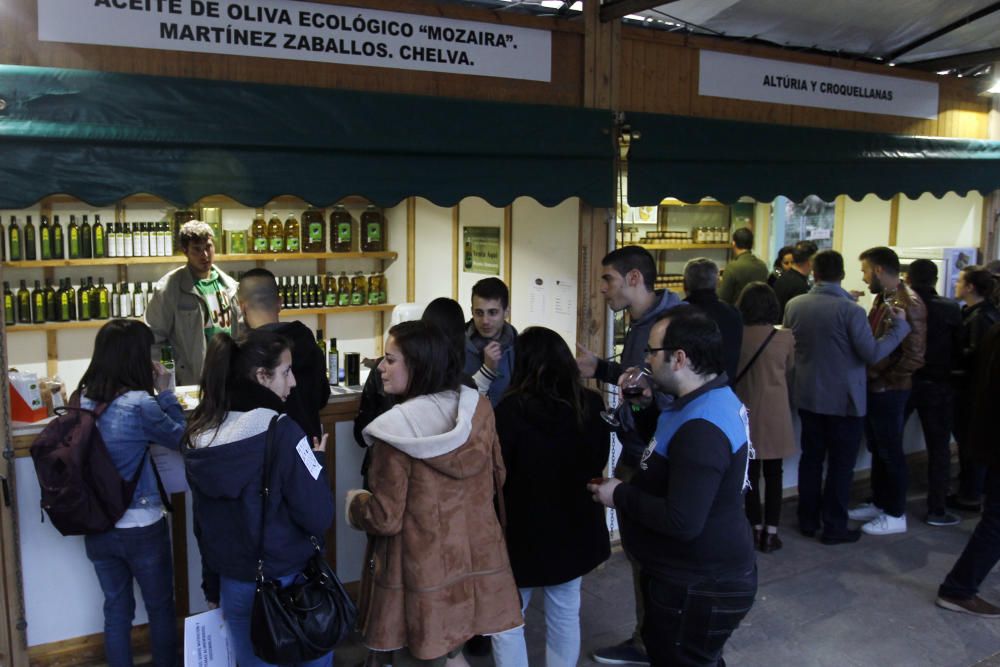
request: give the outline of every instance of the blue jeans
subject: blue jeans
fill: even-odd
[[[133,579],[139,583],[148,616],[154,666],[159,667],[174,667],[178,662],[178,643],[173,588],[172,558],[167,521],[163,519],[151,525],[139,528],[113,529],[105,533],[85,536],[86,555],[93,564],[104,596],[104,640],[107,662],[110,667],[129,667],[133,664],[130,638],[135,609],[133,590]]]
[[[222,576],[220,582],[221,607],[230,641],[235,653],[239,667],[265,667],[271,664],[263,661],[254,655],[251,640],[251,616],[256,586],[255,582],[237,580]],[[328,654],[309,662],[295,663],[300,667],[333,667],[333,651]],[[283,587],[289,585],[298,575],[294,574],[277,578]]]
[[[725,643],[752,607],[757,589],[757,572],[755,567],[741,576],[730,578],[667,579],[652,577],[643,570],[642,585],[645,599],[646,621],[643,627],[643,636],[646,649],[653,667],[721,667],[725,665],[722,654]]]
[[[872,455],[871,484],[873,504],[893,517],[902,517],[905,511],[908,476],[905,455],[903,451],[903,434],[905,409],[910,395],[910,390],[895,390],[874,393],[869,392],[867,398],[866,438],[868,448]]]
[[[578,577],[562,584],[540,587],[545,597],[546,643],[546,667],[576,667],[580,651],[580,593],[582,577]],[[497,667],[529,667],[523,626],[492,636],[493,657]],[[519,588],[522,599],[522,614],[526,611],[535,588]]]
[[[980,585],[1000,559],[1000,470],[989,468],[985,480],[985,496],[981,518],[961,555],[939,589],[939,595],[959,599],[969,599],[977,595]]]
[[[798,510],[799,527],[804,533],[811,534],[818,530],[822,519],[823,535],[829,537],[843,537],[847,532],[847,513],[852,480],[863,429],[863,417],[825,415],[799,409],[802,425],[801,445],[802,452],[799,464],[799,490],[800,498]],[[823,477],[824,462],[826,462],[826,475],[825,484]]]

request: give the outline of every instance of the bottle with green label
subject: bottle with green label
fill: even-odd
[[[302,213],[301,228],[302,235],[301,244],[301,248],[303,252],[324,252],[326,247],[326,238],[324,217],[323,212],[315,208],[311,207]]]
[[[95,215],[95,220],[93,228],[93,257],[98,258],[102,258],[107,257],[107,244],[106,231],[100,220],[100,215]]]
[[[57,321],[62,322],[67,322],[71,320],[70,301],[69,292],[67,288],[68,278],[60,279],[60,288],[57,293],[58,306]]]
[[[330,248],[331,252],[350,252],[352,249],[353,237],[353,220],[350,214],[344,205],[337,204],[334,208],[330,216]]]
[[[59,215],[54,215],[51,233],[51,255],[53,259],[63,259],[65,256],[64,241],[64,231],[59,219]]]
[[[32,319],[31,304],[31,296],[29,290],[27,289],[25,280],[21,280],[17,296],[18,323],[31,323]]]
[[[361,216],[362,240],[362,245],[361,250],[364,252],[380,252],[384,250],[384,219],[381,212],[373,205],[369,205]]]
[[[272,216],[268,224],[269,251],[273,253],[280,253],[284,251],[284,226],[277,214],[275,212]]]
[[[105,320],[110,318],[110,295],[109,291],[105,285],[103,277],[99,277],[99,286],[96,289],[96,295],[97,311],[95,319]]]
[[[8,281],[3,281],[4,299],[5,323],[6,326],[14,326],[16,323],[16,309],[15,298]]]
[[[324,306],[329,307],[333,307],[337,306],[337,282],[332,272],[328,272],[325,277],[324,294]]]
[[[77,224],[75,215],[71,215],[69,224],[67,230],[69,241],[69,259],[79,259],[81,254],[80,231],[79,227]]]
[[[53,322],[58,320],[58,306],[57,295],[52,285],[52,280],[46,277],[43,293],[46,321]]]
[[[46,323],[46,315],[45,296],[40,284],[40,280],[35,280],[34,289],[32,293],[31,312],[31,321],[34,323]]]
[[[338,301],[337,305],[342,307],[351,305],[351,279],[347,276],[346,271],[342,271],[338,279]]]
[[[263,210],[258,209],[251,226],[252,248],[252,253],[267,253],[269,248],[268,233],[268,224],[264,217]]]
[[[88,215],[82,215],[82,223],[79,230],[80,248],[80,254],[81,258],[93,258],[92,241],[92,228],[88,220]]]
[[[284,224],[284,248],[285,252],[296,253],[300,252],[300,224],[293,214],[289,213]]]
[[[71,279],[67,278],[65,280],[65,286],[66,298],[68,302],[69,321],[75,321],[77,318],[77,293],[72,284]]]
[[[351,298],[350,305],[355,306],[366,304],[368,282],[362,271],[357,271],[352,279],[351,290]]]
[[[20,261],[23,259],[22,250],[22,243],[21,230],[17,222],[16,216],[11,216],[10,221],[10,225],[7,231],[8,235],[8,248],[10,261]]]
[[[81,278],[81,283],[79,288],[77,291],[77,303],[78,319],[81,321],[87,321],[91,319],[90,298],[90,293],[87,285]]]
[[[32,216],[28,215],[26,221],[22,242],[23,242],[22,248],[24,259],[31,261],[37,259],[36,248],[36,238],[35,227],[32,221]],[[46,251],[43,247],[43,254],[51,251],[51,245]]]
[[[339,353],[337,349],[337,338],[330,338],[330,342],[328,350],[328,366],[329,384],[333,386],[337,386],[340,384],[339,379]]]

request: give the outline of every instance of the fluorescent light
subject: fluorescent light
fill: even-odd
[[[944,69],[946,70],[937,71],[936,74],[941,75],[945,75],[949,74],[951,70],[949,69]]]
[[[644,17],[640,15],[633,14],[629,14],[624,16],[625,19],[628,19],[636,21],[645,21],[645,17]]]
[[[577,1],[573,3],[570,7],[571,12],[572,11],[577,11],[579,12],[583,10],[583,4],[581,0],[577,0]]]
[[[540,4],[541,6],[552,9],[560,9],[563,5],[562,0],[542,0]]]
[[[889,65],[887,66],[891,67],[895,67],[897,65],[893,62],[891,62],[887,64]]]

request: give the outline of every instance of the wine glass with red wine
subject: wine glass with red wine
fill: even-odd
[[[626,371],[621,380],[622,399],[614,409],[610,410],[606,409],[600,412],[601,418],[616,429],[622,426],[619,412],[627,407],[629,399],[636,399],[642,396],[644,390],[651,387],[649,380],[651,373],[647,367],[632,367]]]

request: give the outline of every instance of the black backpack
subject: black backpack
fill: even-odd
[[[32,445],[30,450],[41,489],[41,507],[48,515],[53,525],[64,535],[82,535],[102,533],[111,530],[129,507],[149,452],[148,446],[132,479],[124,480],[111,458],[97,426],[97,420],[108,407],[107,403],[100,404],[92,411],[79,406],[79,392],[75,392],[66,407],[56,408],[57,417],[44,428]],[[157,479],[162,499],[166,500],[158,474]]]

